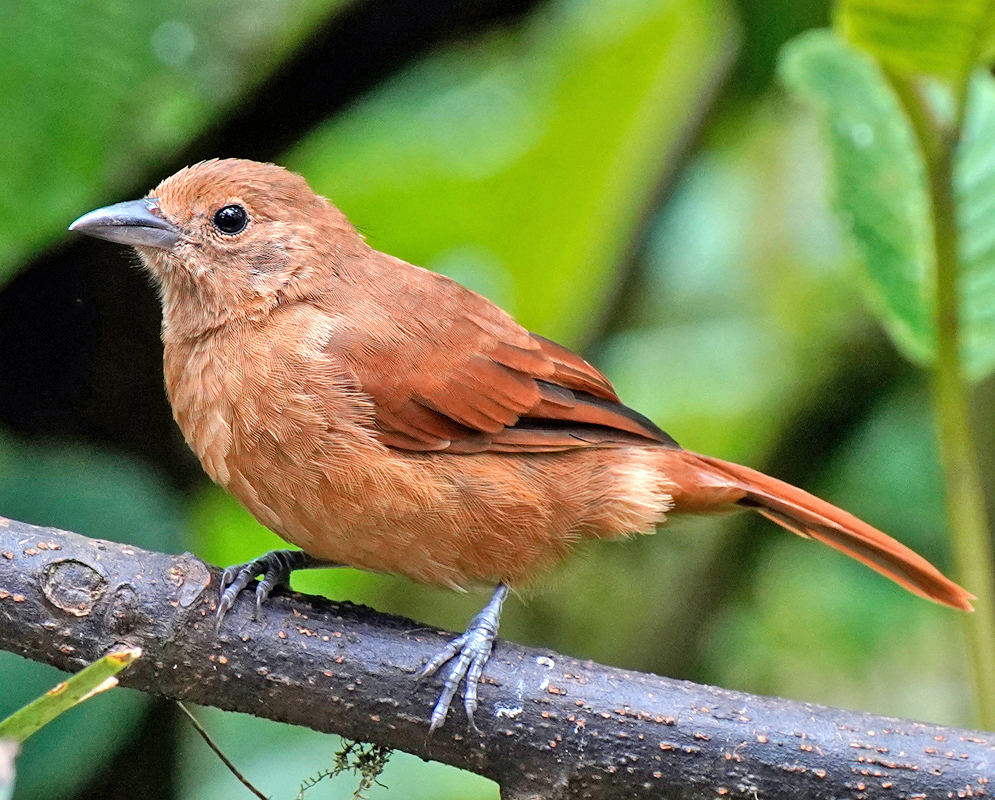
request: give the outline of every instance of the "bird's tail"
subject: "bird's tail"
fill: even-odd
[[[674,512],[719,510],[730,503],[752,508],[790,531],[807,538],[814,538],[860,561],[914,593],[930,600],[970,612],[974,596],[946,577],[929,562],[896,540],[850,514],[796,487],[746,467],[686,451],[669,451],[683,462],[676,472],[678,476]],[[705,507],[693,498],[708,496],[719,502],[712,508]]]

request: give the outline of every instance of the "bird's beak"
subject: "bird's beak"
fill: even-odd
[[[69,226],[69,230],[76,231],[99,238],[128,245],[169,249],[179,240],[180,230],[162,217],[156,198],[145,198],[115,204],[92,211],[82,216]]]

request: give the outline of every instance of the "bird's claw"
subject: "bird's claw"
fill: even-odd
[[[277,550],[268,552],[248,563],[230,566],[225,569],[221,579],[221,594],[218,606],[215,626],[219,627],[224,617],[233,606],[239,593],[258,577],[263,577],[256,585],[256,604],[254,618],[259,621],[262,617],[262,605],[275,588],[289,588],[290,574],[295,570],[315,566],[326,566],[301,551],[293,550]]]
[[[449,669],[443,682],[443,687],[431,716],[430,732],[434,732],[444,724],[460,683],[465,677],[464,704],[471,730],[480,733],[474,721],[474,714],[478,706],[477,689],[484,667],[490,657],[497,634],[502,604],[509,590],[501,583],[485,608],[472,620],[465,633],[451,641],[446,647],[430,660],[421,673],[422,678],[431,676],[449,661],[455,658],[455,662]]]

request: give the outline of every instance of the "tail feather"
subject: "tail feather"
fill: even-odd
[[[933,601],[966,611],[974,610],[970,602],[975,597],[945,576],[924,558],[886,534],[848,513],[802,490],[752,469],[710,457],[684,452],[705,466],[709,484],[718,476],[730,480],[742,494],[736,504],[752,508],[783,527],[801,536],[814,538],[858,560],[916,594]]]

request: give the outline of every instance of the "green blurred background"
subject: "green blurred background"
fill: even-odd
[[[136,197],[181,165],[217,155],[274,160],[302,173],[351,217],[375,247],[454,277],[509,309],[529,328],[579,349],[614,380],[621,396],[691,449],[750,464],[811,489],[897,536],[943,567],[948,566],[940,475],[925,379],[894,352],[861,300],[862,276],[828,209],[825,152],[810,116],[773,79],[778,48],[797,32],[828,23],[829,5],[821,0],[396,0],[239,0],[0,0],[0,420],[0,514],[167,551],[188,549],[220,565],[249,559],[280,542],[207,481],[173,425],[162,390],[157,299],[122,247],[68,238],[66,224],[96,205]],[[852,561],[748,515],[678,521],[657,536],[590,546],[504,611],[503,636],[608,663],[750,691],[942,723],[971,724],[961,631],[954,613],[919,600]],[[98,697],[30,739],[19,761],[18,798],[85,797],[216,798],[243,791],[170,707],[122,690]],[[201,715],[233,760],[271,797],[294,797],[302,780],[330,766],[337,739],[207,709]],[[426,589],[395,578],[341,570],[295,576],[295,586],[460,630],[487,597]],[[496,798],[497,788],[481,778],[397,754],[371,797]],[[58,680],[53,671],[0,652],[0,718]],[[349,796],[356,782],[344,777],[309,791],[308,799]],[[993,442],[991,385],[979,391],[979,431]]]

